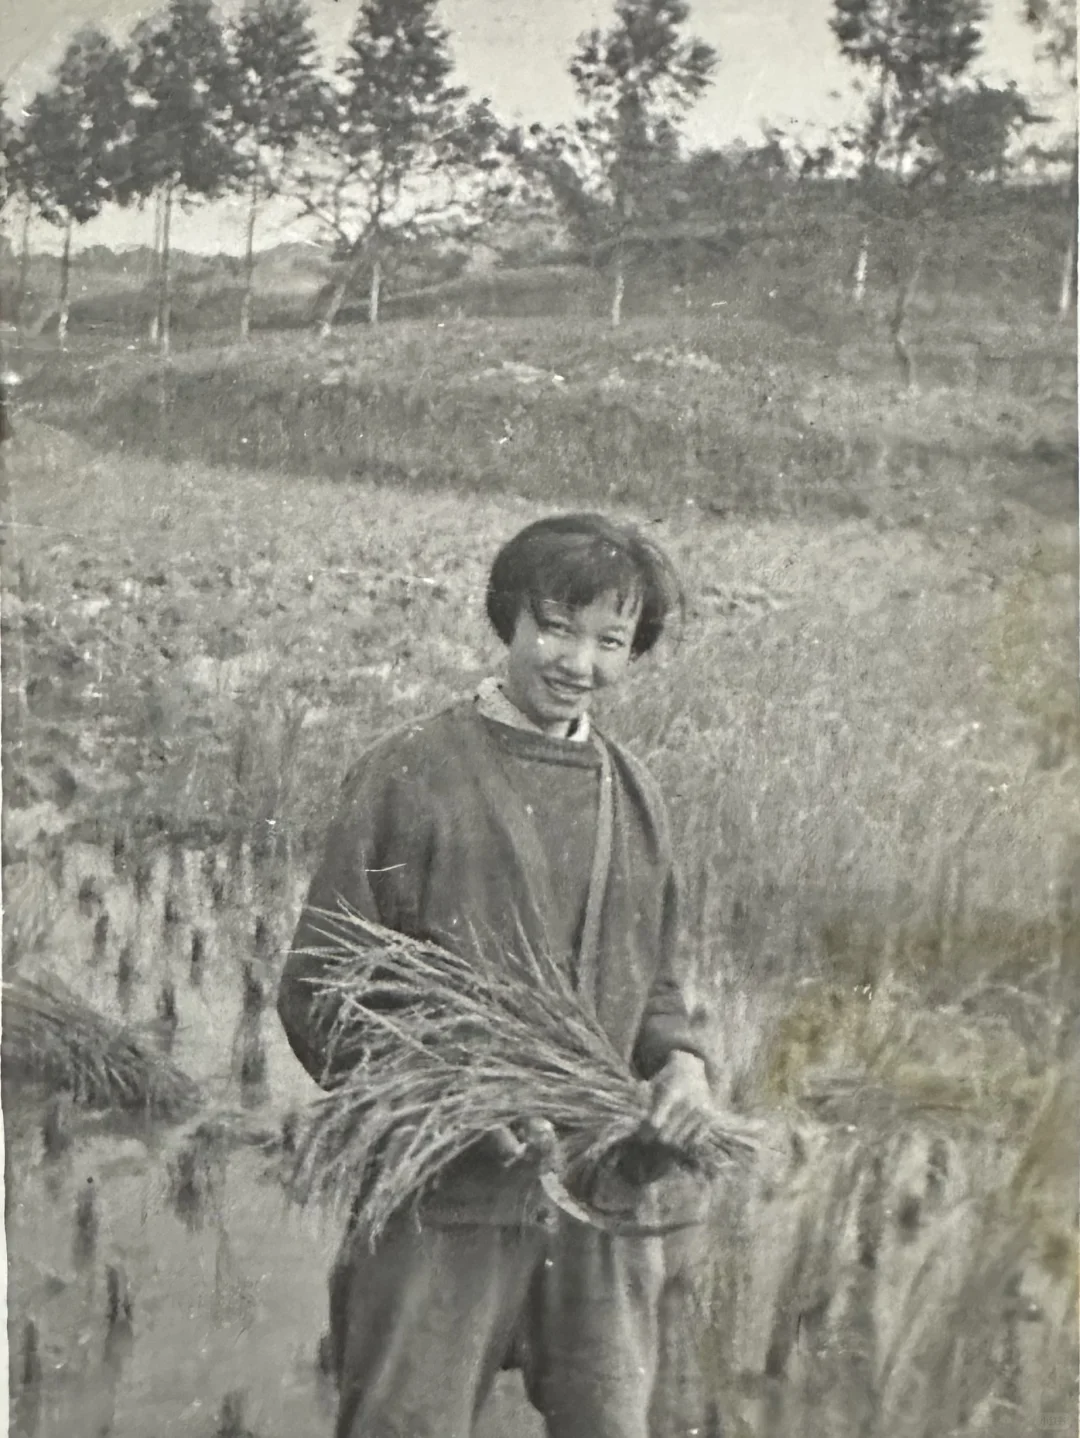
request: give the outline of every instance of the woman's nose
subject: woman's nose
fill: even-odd
[[[566,674],[578,677],[588,677],[592,671],[592,653],[590,645],[581,643],[568,645],[560,654],[558,661],[559,666]]]

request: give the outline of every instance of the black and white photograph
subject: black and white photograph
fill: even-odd
[[[1080,527],[1077,422],[1077,13],[1062,0],[0,0],[0,574],[2,983],[0,991],[9,1433],[29,1438],[1078,1438],[1080,1238]]]

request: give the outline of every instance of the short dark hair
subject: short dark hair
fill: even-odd
[[[486,611],[493,628],[505,644],[510,644],[523,606],[538,617],[538,606],[546,601],[564,604],[573,609],[585,607],[603,594],[615,591],[621,603],[640,598],[641,610],[630,648],[633,658],[647,653],[659,639],[672,610],[684,611],[684,593],[673,565],[664,552],[632,526],[615,523],[596,513],[575,513],[549,517],[529,524],[500,549],[491,567],[486,596]]]

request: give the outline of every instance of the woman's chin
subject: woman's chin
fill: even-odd
[[[572,725],[581,720],[585,713],[587,706],[580,702],[566,701],[560,701],[556,699],[537,706],[538,720],[533,720],[542,724],[549,724]]]

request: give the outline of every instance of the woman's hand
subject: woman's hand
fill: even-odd
[[[503,1125],[491,1131],[489,1139],[497,1154],[505,1165],[510,1165],[535,1156],[543,1159],[552,1153],[556,1141],[555,1130],[548,1120],[524,1119],[511,1126]]]
[[[673,1052],[664,1066],[652,1082],[652,1108],[647,1128],[656,1140],[672,1148],[685,1150],[693,1144],[694,1139],[710,1121],[713,1099],[704,1061],[695,1054],[678,1050]]]
[[[519,1161],[524,1157],[525,1146],[514,1134],[509,1126],[503,1125],[495,1129],[491,1130],[487,1137],[488,1142],[502,1162],[508,1165]]]

